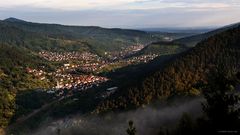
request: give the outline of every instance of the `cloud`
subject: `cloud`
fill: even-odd
[[[183,7],[192,8],[226,8],[234,6],[238,6],[240,5],[240,1],[236,0],[214,0],[210,1],[206,0],[156,0],[67,0],[69,1],[63,0],[14,0],[14,2],[10,2],[5,0],[0,0],[0,7],[5,8],[11,8],[25,6],[36,8],[45,8],[63,10],[88,10],[93,9],[104,10],[119,9],[123,10],[124,9],[148,9],[169,8],[185,8]]]
[[[240,0],[166,0],[66,0],[14,0],[14,2],[10,2],[5,0],[0,0],[0,19],[4,19],[10,17],[15,17],[26,20],[35,22],[56,23],[71,25],[95,25],[105,27],[141,28],[146,27],[189,27],[222,26],[240,21]]]
[[[131,2],[134,2],[135,0],[95,0],[67,0],[69,1],[63,0],[14,0],[14,2],[9,2],[5,0],[0,0],[0,3],[1,7],[10,8],[12,8],[20,6],[25,6],[39,8],[50,8],[64,10],[79,10],[94,9],[98,8],[98,9],[106,7],[116,6],[124,4]]]

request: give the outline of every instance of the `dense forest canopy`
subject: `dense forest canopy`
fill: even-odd
[[[44,60],[34,55],[28,51],[20,48],[19,47],[11,46],[5,44],[1,44],[0,47],[0,101],[0,124],[1,126],[5,126],[9,123],[11,119],[14,114],[16,107],[15,101],[15,97],[19,91],[23,91],[31,89],[41,88],[45,88],[49,86],[51,84],[48,82],[39,80],[39,79],[33,77],[33,76],[26,73],[26,67],[32,67],[32,68],[41,66],[45,66],[49,68],[50,70],[52,65],[48,63]]]
[[[239,71],[240,67],[240,26],[223,32],[209,38],[201,42],[194,48],[184,53],[174,61],[169,63],[163,70],[159,70],[145,78],[141,85],[126,89],[118,95],[113,98],[106,99],[103,103],[102,102],[96,110],[96,112],[99,112],[111,109],[117,109],[140,106],[144,104],[148,104],[154,100],[159,99],[163,99],[178,93],[184,94],[198,94],[198,84],[207,83],[207,75],[213,71],[218,69],[226,70],[231,74]]]

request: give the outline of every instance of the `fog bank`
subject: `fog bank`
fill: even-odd
[[[56,135],[59,130],[61,135],[126,135],[126,130],[128,126],[128,121],[132,119],[137,130],[137,135],[156,134],[161,127],[170,127],[174,126],[185,111],[193,116],[197,116],[201,115],[201,102],[204,102],[203,98],[197,98],[189,101],[174,101],[173,105],[169,106],[159,106],[158,108],[148,107],[122,113],[114,114],[108,114],[102,117],[98,116],[75,116],[70,118],[66,118],[56,121],[43,124],[43,126],[34,133],[28,134],[41,135]]]

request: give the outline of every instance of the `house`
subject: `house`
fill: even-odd
[[[69,64],[64,64],[64,67],[69,67],[71,65]]]
[[[108,96],[114,93],[115,93],[118,88],[119,87],[113,87],[106,89],[106,92]]]
[[[115,91],[119,88],[117,87],[113,87],[109,88],[105,91],[112,92],[110,91]]]

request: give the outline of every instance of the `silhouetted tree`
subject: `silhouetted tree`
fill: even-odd
[[[132,120],[131,119],[128,123],[129,125],[128,129],[126,131],[128,135],[135,135],[136,133],[136,127],[135,129],[134,124]]]

